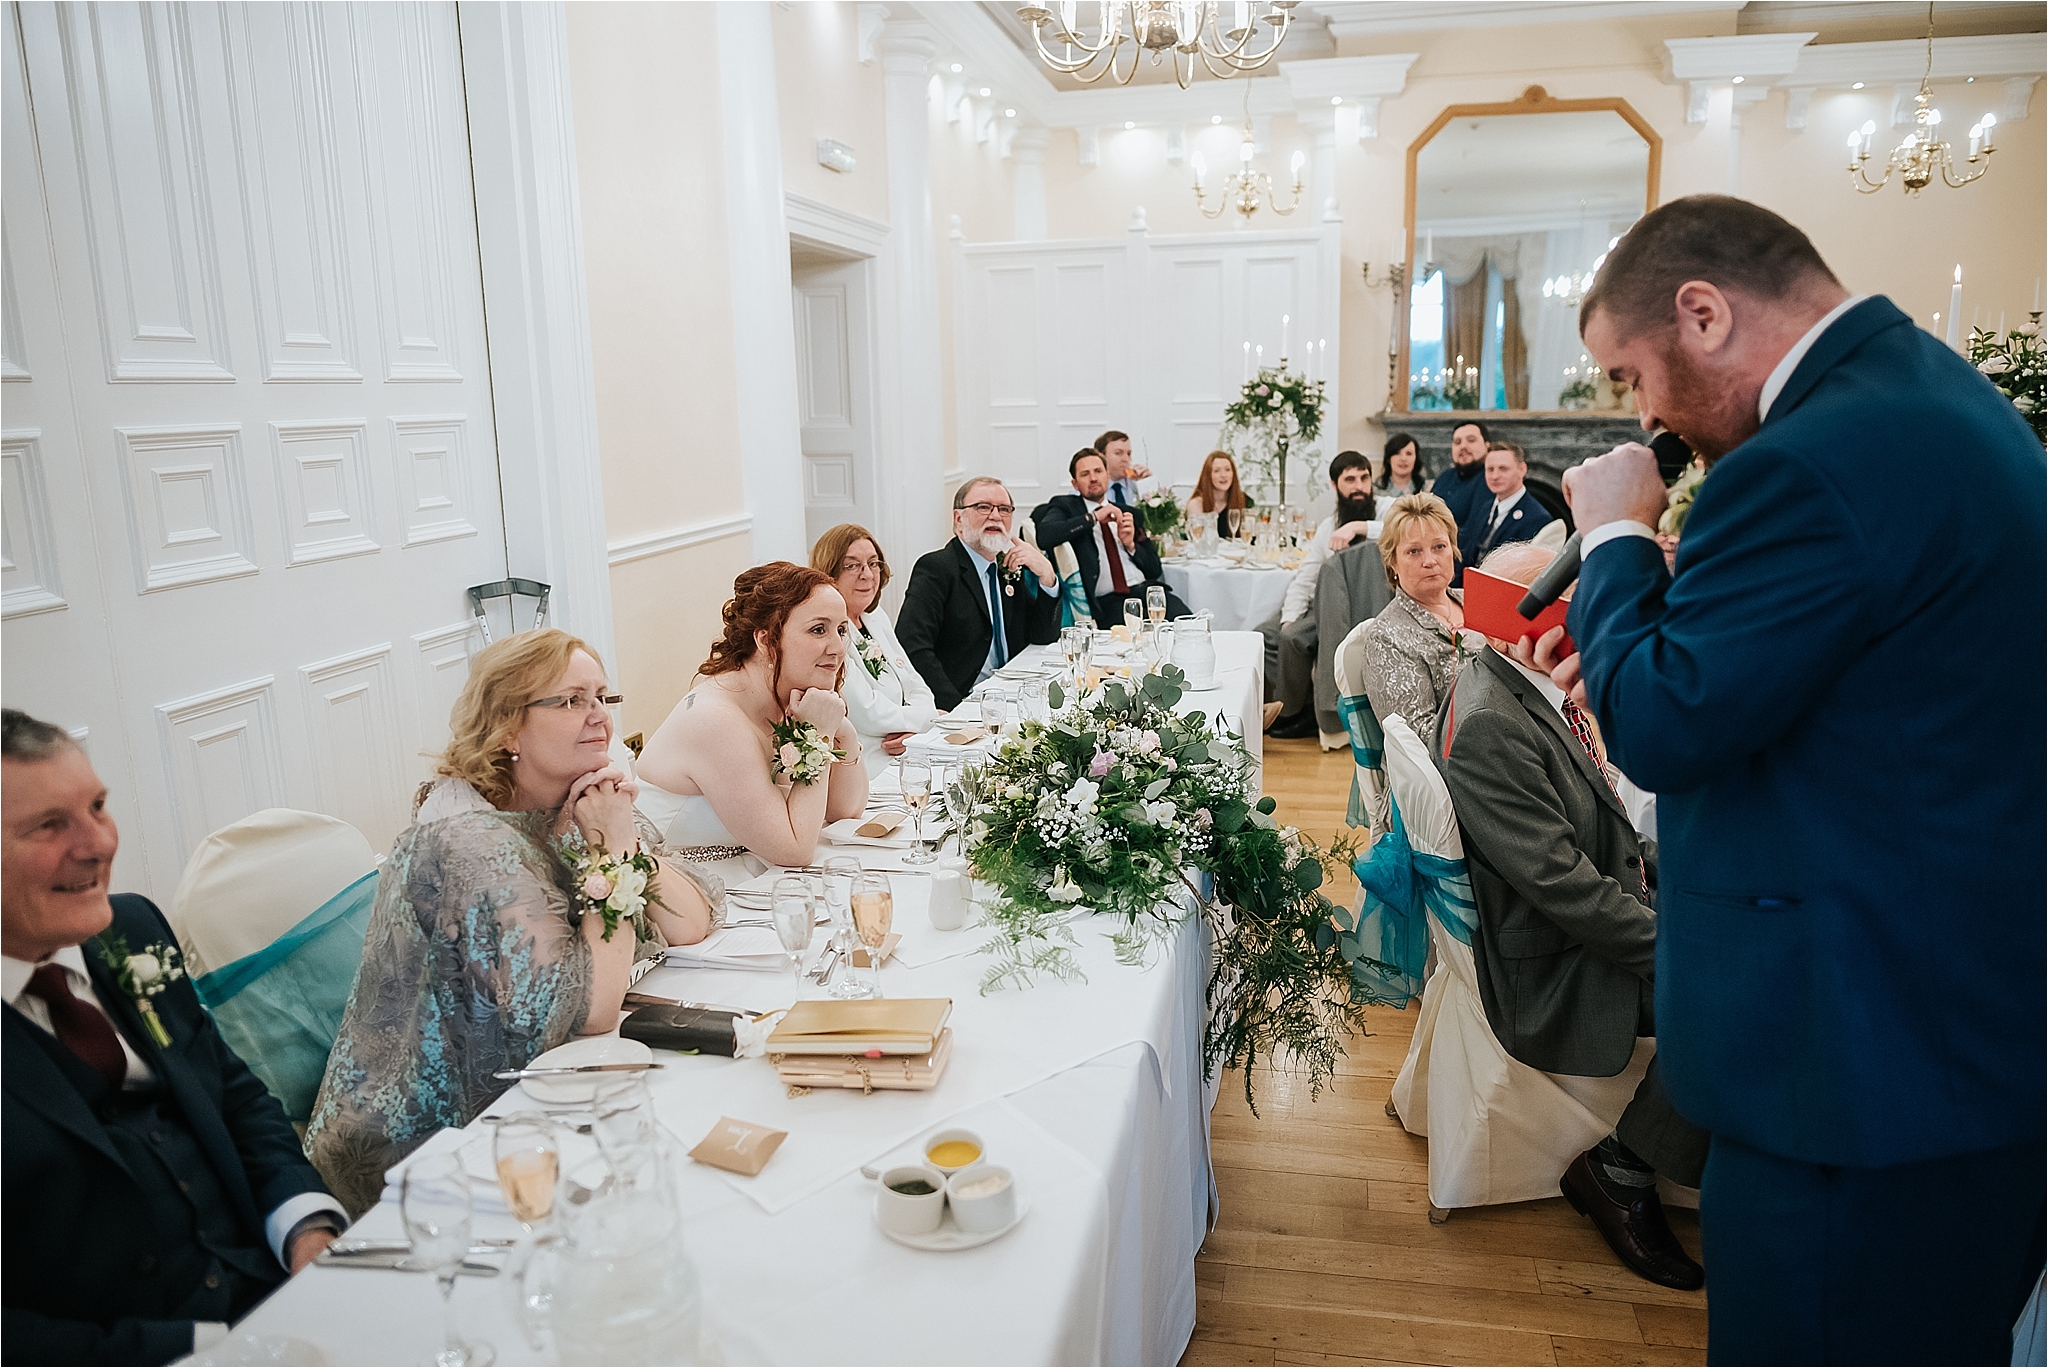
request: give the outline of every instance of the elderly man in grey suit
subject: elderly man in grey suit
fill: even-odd
[[[1655,1035],[1652,991],[1657,925],[1652,896],[1657,846],[1636,831],[1588,718],[1547,678],[1511,660],[1506,641],[1492,643],[1464,667],[1439,721],[1434,753],[1453,799],[1479,912],[1472,943],[1481,997],[1490,1025],[1509,1056],[1547,1073],[1610,1078],[1627,1067],[1639,1036]],[[1709,1137],[1674,1111],[1653,1063],[1611,1136],[1575,1159],[1560,1178],[1561,1191],[1574,1208],[1590,1217],[1619,1259],[1648,1281],[1687,1291],[1704,1285],[1704,1273],[1670,1231],[1654,1184],[1658,1172],[1689,1188],[1699,1186]],[[1529,584],[1552,558],[1551,551],[1520,543],[1495,550],[1481,568],[1503,578]]]

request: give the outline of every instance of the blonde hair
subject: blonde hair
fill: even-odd
[[[450,741],[436,760],[434,774],[468,782],[486,801],[501,809],[510,801],[516,785],[512,751],[524,723],[528,704],[559,680],[575,651],[583,651],[604,671],[603,662],[586,642],[558,629],[546,628],[520,633],[491,644],[474,658],[467,680],[450,716]]]
[[[1390,587],[1398,587],[1399,582],[1395,570],[1397,550],[1406,533],[1419,523],[1435,523],[1444,530],[1450,543],[1454,565],[1457,561],[1459,536],[1456,520],[1444,500],[1432,492],[1399,496],[1384,514],[1382,531],[1378,543]]]
[[[864,613],[880,601],[881,592],[891,580],[891,570],[878,539],[870,532],[859,524],[843,523],[830,528],[819,537],[811,549],[809,561],[811,567],[837,582],[842,561],[853,544],[860,540],[868,540],[875,549],[876,557],[880,563],[879,580],[874,600],[857,611]]]

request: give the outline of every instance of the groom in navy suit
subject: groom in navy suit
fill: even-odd
[[[1724,196],[1693,196],[1640,219],[1606,260],[1580,312],[1586,347],[1615,382],[1632,386],[1644,429],[1666,426],[1711,462],[1669,573],[1651,532],[1667,500],[1650,451],[1632,443],[1566,473],[1565,490],[1586,542],[1568,628],[1581,654],[1554,663],[1550,635],[1524,654],[1590,702],[1618,766],[1658,796],[1661,854],[1655,1000],[1660,1067],[1677,1108],[1713,1133],[1701,1204],[1710,1298],[1710,1363],[2006,1363],[2013,1322],[2043,1265],[2044,1003],[2044,588],[2044,450],[2009,401],[1884,297],[1850,297],[1799,230],[1763,208]],[[1927,492],[1911,505],[1892,495],[1907,482]],[[1945,478],[1914,479],[1936,452]]]

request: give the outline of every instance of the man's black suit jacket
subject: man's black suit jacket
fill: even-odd
[[[1082,584],[1092,602],[1097,598],[1098,578],[1102,568],[1100,534],[1083,498],[1076,493],[1058,495],[1035,509],[1032,515],[1038,546],[1049,555],[1060,543],[1070,543],[1074,548]],[[1143,574],[1145,583],[1163,583],[1162,570],[1156,547],[1139,529],[1131,557]]]
[[[4,1168],[0,1277],[4,1298],[0,1356],[11,1363],[162,1363],[191,1351],[192,1316],[178,1314],[194,1287],[172,1285],[196,1265],[191,1250],[168,1248],[147,1216],[153,1204],[144,1184],[164,1185],[164,1175],[132,1171],[66,1069],[66,1048],[10,1006],[4,1009],[4,1044],[0,1044],[0,1168]],[[328,1191],[304,1154],[282,1107],[219,1035],[185,977],[152,999],[172,1044],[155,1046],[132,1003],[88,944],[86,958],[97,995],[122,1035],[155,1074],[209,1161],[243,1231],[261,1246],[266,1214],[297,1194]],[[176,940],[158,908],[138,895],[113,896],[113,927],[134,951]]]
[[[941,710],[951,710],[968,694],[989,654],[992,638],[986,581],[978,575],[972,559],[957,537],[940,549],[920,557],[913,569],[895,625],[898,640],[932,691]],[[1028,572],[1002,596],[1007,646],[1012,656],[1029,644],[1048,644],[1058,639],[1061,603],[1056,592],[1044,592],[1034,576]]]

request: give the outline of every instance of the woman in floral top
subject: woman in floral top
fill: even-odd
[[[853,632],[852,649],[841,690],[849,718],[859,735],[870,776],[879,775],[903,754],[908,737],[931,727],[938,714],[935,697],[898,642],[888,615],[879,606],[880,593],[890,579],[890,570],[873,535],[860,525],[845,523],[827,530],[811,548],[810,566],[833,578],[846,604]]]
[[[1399,497],[1386,512],[1379,546],[1394,594],[1388,605],[1367,624],[1362,639],[1365,689],[1375,716],[1382,720],[1395,713],[1403,717],[1419,737],[1432,737],[1439,709],[1450,693],[1461,657],[1460,639],[1464,622],[1460,592],[1448,587],[1457,564],[1457,524],[1445,502],[1432,493]]]

